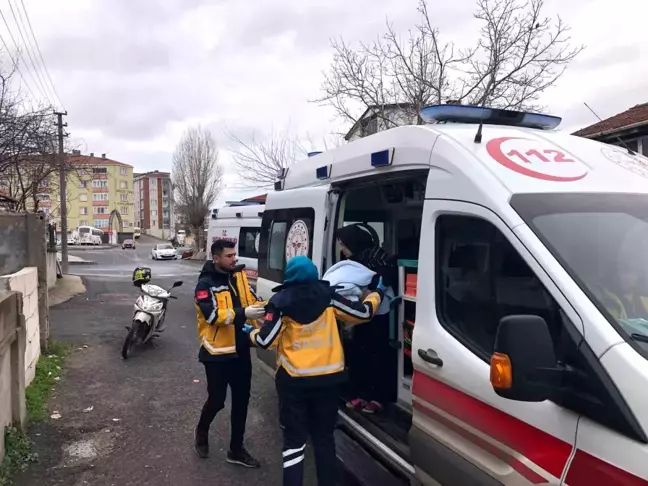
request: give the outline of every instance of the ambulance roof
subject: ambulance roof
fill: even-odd
[[[251,204],[253,205],[237,206],[226,206],[212,209],[211,215],[212,219],[216,219],[221,220],[221,219],[252,218],[261,218],[266,205],[258,204]]]
[[[564,132],[498,125],[483,125],[481,144],[474,141],[478,126],[474,124],[448,123],[399,127],[367,137],[299,162],[289,169],[284,182],[284,190],[301,187],[333,183],[376,174],[420,168],[438,169],[453,174],[461,173],[486,190],[490,185],[495,192],[501,191],[507,198],[516,193],[569,192],[613,192],[648,193],[648,159],[640,155],[632,155],[624,148],[610,145],[571,135]],[[373,159],[385,162],[391,160],[391,165],[372,167],[372,154],[380,154]]]

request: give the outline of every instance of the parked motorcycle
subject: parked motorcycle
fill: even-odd
[[[125,339],[122,349],[122,356],[125,360],[130,356],[132,351],[135,346],[146,343],[154,337],[159,335],[158,331],[163,325],[169,300],[178,298],[170,294],[171,290],[182,285],[183,281],[175,281],[169,291],[150,283],[138,285],[141,290],[141,294],[137,299],[134,306],[134,312],[131,326],[127,327],[128,333]]]

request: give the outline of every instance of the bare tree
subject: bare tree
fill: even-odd
[[[340,138],[332,136],[322,138],[320,144],[315,143],[314,139],[308,132],[302,137],[295,136],[288,127],[281,131],[273,131],[266,137],[253,133],[249,141],[245,141],[240,137],[232,133],[227,134],[236,147],[232,151],[233,158],[241,179],[240,186],[244,188],[257,188],[261,189],[270,188],[277,179],[280,170],[288,167],[298,160],[306,158],[309,152],[324,151],[340,144]]]
[[[186,220],[192,233],[196,235],[195,244],[198,250],[202,250],[205,244],[204,229],[205,219],[220,191],[223,173],[216,142],[211,133],[202,127],[198,126],[187,129],[176,147],[173,158],[173,171],[172,176],[174,187],[175,205]]]
[[[402,123],[401,119],[395,120],[388,111],[389,106],[397,104],[409,123],[422,123],[418,113],[425,105],[452,102],[509,109],[537,110],[540,95],[560,78],[567,66],[582,50],[582,46],[572,47],[568,27],[559,17],[555,22],[542,14],[544,0],[477,0],[475,18],[483,23],[476,46],[462,49],[442,40],[439,29],[434,26],[425,0],[419,0],[420,23],[410,30],[406,40],[402,39],[388,21],[385,34],[369,44],[350,45],[343,40],[332,40],[334,58],[322,84],[323,97],[314,101],[331,105],[342,119],[355,124],[368,108],[386,129]]]

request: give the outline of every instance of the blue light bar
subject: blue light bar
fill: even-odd
[[[394,150],[392,147],[391,149],[387,149],[382,151],[376,152],[371,154],[371,163],[372,167],[380,167],[392,165]]]
[[[327,166],[323,166],[316,169],[316,175],[317,179],[322,180],[330,178],[331,167],[332,166],[328,165]]]
[[[423,120],[428,123],[445,123],[449,122],[471,124],[477,124],[481,123],[485,124],[524,127],[545,130],[551,130],[556,128],[560,125],[562,118],[550,115],[535,113],[523,112],[467,105],[432,105],[422,109],[419,114]]]

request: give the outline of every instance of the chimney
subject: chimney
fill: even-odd
[[[101,157],[102,159],[106,159],[106,154],[105,153],[101,155]]]
[[[89,155],[90,157],[94,157],[94,153],[90,153]]]
[[[72,155],[79,156],[81,155],[81,151],[76,149],[72,151]]]

